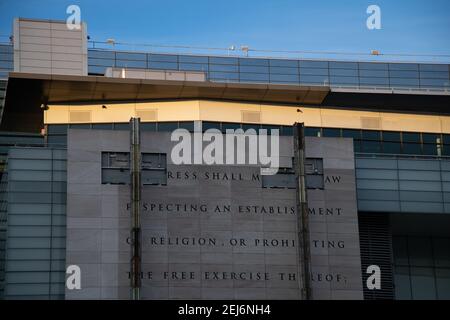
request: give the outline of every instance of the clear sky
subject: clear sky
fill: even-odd
[[[0,0],[0,35],[11,35],[13,17],[57,19],[67,19],[66,9],[69,4],[78,4],[81,9],[81,18],[88,23],[88,33],[93,40],[102,41],[108,38],[113,38],[117,41],[139,43],[152,43],[170,45],[183,45],[226,48],[232,45],[238,46],[247,45],[253,49],[330,51],[347,52],[369,52],[375,48],[383,53],[450,54],[450,0],[317,0],[313,1],[293,0],[157,0]],[[373,3],[381,8],[381,30],[370,30],[366,27],[367,7]],[[438,58],[447,62],[450,58]],[[417,61],[423,58],[412,58]]]

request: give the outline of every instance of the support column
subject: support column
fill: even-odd
[[[131,232],[130,236],[131,240],[131,284],[130,282],[131,289],[130,296],[131,300],[140,300],[141,276],[141,225],[140,221],[141,189],[141,163],[140,140],[140,118],[131,118],[130,123],[131,132],[130,135],[130,162],[131,184]]]
[[[296,192],[297,216],[299,248],[299,255],[302,274],[302,299],[306,300],[310,300],[312,296],[311,287],[311,264],[310,241],[308,210],[306,184],[305,161],[305,150],[304,127],[304,123],[294,123],[294,160],[296,179]]]

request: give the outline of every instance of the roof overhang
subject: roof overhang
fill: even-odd
[[[4,112],[0,130],[18,130],[19,126],[21,131],[37,131],[43,126],[41,104],[69,104],[126,102],[200,99],[238,101],[258,103],[297,105],[306,104],[320,105],[330,91],[329,87],[319,86],[286,85],[266,84],[226,83],[209,82],[131,79],[90,76],[77,76],[34,74],[11,72],[9,76],[5,100]],[[41,121],[37,121],[40,117]]]

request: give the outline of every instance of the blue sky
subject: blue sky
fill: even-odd
[[[11,31],[12,19],[16,17],[67,19],[66,9],[69,4],[78,4],[81,8],[81,18],[88,23],[88,33],[93,40],[103,41],[108,38],[113,38],[117,41],[139,43],[152,43],[170,45],[184,45],[225,48],[231,45],[246,45],[254,49],[331,51],[346,52],[368,52],[375,48],[383,53],[450,54],[450,1],[446,0],[374,0],[370,1],[358,0],[317,0],[313,1],[269,0],[225,0],[221,1],[205,0],[168,0],[162,1],[140,0],[0,0],[0,35],[9,35]],[[365,9],[371,4],[377,4],[381,9],[382,30],[367,30],[366,25],[367,14]],[[441,58],[437,60],[449,61],[450,58]],[[421,58],[408,58],[416,60],[425,60]]]

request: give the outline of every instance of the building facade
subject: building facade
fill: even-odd
[[[134,52],[88,48],[86,24],[81,30],[66,30],[64,22],[21,19],[15,20],[13,43],[0,45],[0,81],[1,113],[0,154],[2,165],[0,223],[0,295],[6,299],[128,299],[130,295],[130,118],[140,117],[141,145],[142,299],[306,299],[305,286],[311,289],[310,299],[450,299],[450,97],[449,64],[306,60]],[[193,136],[214,129],[225,136],[227,130],[241,129],[261,138],[260,129],[279,130],[279,169],[276,175],[260,175],[261,164],[175,165],[171,155],[174,145],[170,133],[181,128]],[[298,190],[295,154],[294,123],[304,123],[305,157],[308,241],[304,241],[297,196]],[[81,267],[81,290],[68,290],[66,269],[70,264]],[[373,290],[367,287],[368,266],[380,266],[381,287]]]

